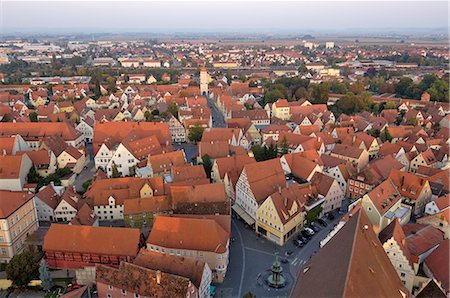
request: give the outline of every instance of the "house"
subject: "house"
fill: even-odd
[[[402,227],[406,236],[405,239],[411,254],[414,261],[414,265],[417,271],[419,266],[444,240],[443,233],[438,229],[430,225],[419,224],[413,223],[409,223]]]
[[[417,170],[419,166],[423,166],[427,167],[436,168],[437,166],[437,161],[436,157],[431,149],[428,149],[424,151],[419,153],[416,157],[412,159],[410,163],[411,165],[409,169],[409,171],[415,173]]]
[[[12,191],[0,190],[0,223],[1,227],[0,236],[0,263],[8,263],[14,255],[21,253],[25,248],[24,243],[28,236],[38,229],[38,219],[33,199],[33,195],[25,191]]]
[[[54,220],[60,222],[70,222],[76,215],[78,211],[84,202],[82,200],[81,195],[75,192],[73,188],[70,187],[66,189],[54,210]]]
[[[289,186],[282,188],[270,195],[268,197],[257,209],[256,225],[255,229],[258,234],[281,246],[283,246],[295,233],[303,228],[306,211],[305,208],[305,199],[303,196],[302,187],[299,185],[294,183]]]
[[[246,164],[243,169],[236,184],[236,203],[233,207],[237,214],[247,221],[250,225],[254,224],[256,217],[256,212],[260,205],[265,201],[268,196],[282,188],[286,187],[286,179],[279,158],[273,159],[255,163]]]
[[[73,172],[78,174],[82,171],[86,164],[86,157],[84,153],[84,150],[80,149],[78,149],[72,146],[67,146],[69,147],[65,148],[57,158],[58,166],[58,168],[64,168],[66,167],[72,170]]]
[[[172,141],[178,143],[182,143],[186,142],[186,131],[184,127],[179,120],[172,115],[167,123],[168,123],[172,138]]]
[[[350,162],[355,166],[358,172],[362,170],[369,162],[369,155],[366,149],[360,149],[356,147],[343,145],[341,144],[336,144],[334,148],[331,152],[331,156],[337,157]]]
[[[229,145],[234,146],[239,146],[241,138],[242,138],[243,134],[241,129],[229,128],[208,128],[204,130],[201,141],[204,142],[227,142]]]
[[[185,185],[180,185],[170,186],[171,211],[175,214],[200,214],[202,215],[213,214],[230,215],[230,204],[226,196],[224,184],[222,183],[209,184]]]
[[[34,167],[39,175],[43,177],[46,177],[56,172],[57,166],[57,159],[55,155],[52,151],[48,150],[38,150],[36,151],[17,151],[16,154],[21,155],[26,154],[30,158],[32,162]]]
[[[82,117],[80,120],[79,124],[75,127],[76,130],[81,132],[83,136],[86,143],[92,143],[94,130],[95,120],[89,117]]]
[[[348,221],[314,256],[303,265],[299,272],[290,294],[291,297],[395,297],[403,298],[411,296],[396,272],[372,228],[372,224],[363,210],[358,210]]]
[[[434,281],[439,288],[447,298],[450,294],[450,287],[449,280],[450,280],[449,267],[446,265],[449,264],[449,250],[450,248],[448,239],[446,239],[426,258],[423,267],[425,274]]]
[[[419,215],[423,213],[425,209],[425,205],[431,200],[432,194],[429,181],[422,177],[411,173],[403,172],[393,169],[390,174],[389,177],[396,186],[398,191],[403,198],[403,203],[407,204],[413,208],[413,215]]]
[[[321,214],[325,214],[332,211],[336,209],[340,209],[344,198],[344,191],[340,187],[338,181],[330,176],[327,175],[320,172],[316,172],[311,179],[311,185],[315,187],[320,195],[324,196],[324,201],[322,204],[322,209]]]
[[[88,203],[84,203],[81,208],[80,208],[76,214],[69,223],[71,225],[78,225],[95,226],[99,226],[99,223],[98,218],[91,207],[90,207]]]
[[[450,208],[450,201],[448,197],[449,196],[444,195],[426,204],[425,209],[425,214],[428,215],[432,215],[441,212]]]
[[[298,153],[286,154],[280,158],[280,162],[283,169],[285,175],[292,175],[296,177],[301,179],[306,182],[306,181],[310,182],[315,173],[322,171],[321,167],[315,162],[308,159],[304,157],[303,152],[296,152]]]
[[[155,196],[143,198],[135,198],[125,199],[123,203],[123,214],[124,222],[126,227],[139,228],[152,227],[155,215],[162,213],[168,213],[171,209],[171,201],[167,196],[162,195],[160,196]]]
[[[0,190],[6,190],[17,191],[22,190],[24,185],[27,181],[27,176],[29,172],[33,165],[31,160],[26,153],[21,155],[0,155]]]
[[[126,177],[124,178],[100,179],[95,180],[88,191],[85,195],[86,198],[92,201],[95,213],[99,218],[99,220],[120,220],[124,219],[124,203],[126,199],[145,198],[150,198],[154,196],[160,196],[164,195],[163,177],[159,177],[144,179],[136,177]]]
[[[123,261],[132,262],[139,252],[140,231],[137,229],[112,227],[101,227],[82,225],[52,224],[44,238],[43,249],[45,253],[45,260],[50,268],[67,269],[82,269],[86,267],[92,267],[99,263],[117,267]],[[71,239],[71,241],[61,241],[61,239]]]
[[[155,176],[165,176],[170,174],[173,166],[181,166],[186,164],[186,158],[185,154],[183,150],[178,150],[180,151],[176,151],[159,154],[151,155],[148,158],[147,162],[147,166],[150,170],[151,174],[152,173],[150,177]]]
[[[227,271],[229,255],[230,225],[230,216],[226,215],[196,216],[179,215],[173,216],[168,216],[158,215],[155,219],[154,223],[147,241],[147,251],[163,254],[169,254],[206,262],[212,271],[213,280],[217,282],[223,282]],[[178,227],[176,230],[172,227]]]
[[[411,208],[408,206],[402,205],[402,198],[395,185],[389,178],[364,196],[361,201],[361,206],[365,211],[374,228],[377,232],[381,231],[393,221],[397,218],[399,219],[401,224],[405,224],[409,222],[411,215]]]
[[[406,241],[406,236],[401,226],[400,220],[396,218],[385,228],[380,232],[379,237],[385,251],[401,280],[410,293],[413,293],[413,288],[416,275],[416,271],[414,265],[414,261],[409,249],[408,244]]]
[[[28,151],[31,149],[30,148],[23,138],[19,135],[13,135],[15,136],[7,137],[0,137],[0,151],[2,155],[16,155],[18,151]]]
[[[158,270],[162,272],[188,278],[191,282],[198,290],[198,298],[209,298],[211,294],[210,285],[212,281],[212,272],[207,263],[203,261],[190,259],[168,254],[159,254],[145,250],[142,249],[134,261],[134,264],[149,269]]]
[[[127,297],[131,298],[142,297],[199,297],[199,290],[189,278],[167,273],[157,269],[150,269],[126,262],[121,262],[118,268],[111,267],[101,264],[97,264],[95,270],[95,280],[97,287],[99,297],[103,298],[120,297]],[[131,280],[130,276],[134,277]]]
[[[231,202],[235,203],[235,194],[236,184],[243,169],[245,165],[255,163],[257,162],[254,158],[244,154],[245,155],[234,155],[234,156],[218,158],[214,160],[212,168],[211,175],[212,180],[216,183],[223,182],[225,186],[225,190],[228,198]]]
[[[37,214],[38,221],[48,221],[53,222],[55,219],[54,211],[60,202],[60,196],[55,190],[54,186],[50,184],[51,185],[44,186],[36,193],[34,197],[36,210]]]
[[[450,215],[450,209],[448,208],[441,211],[437,213],[425,216],[417,219],[417,223],[430,225],[440,230],[444,233],[444,237],[445,239],[449,239],[449,235],[450,233],[449,229]],[[444,197],[448,200],[448,196]]]

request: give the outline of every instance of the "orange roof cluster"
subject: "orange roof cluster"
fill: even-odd
[[[117,144],[121,143],[130,133],[138,134],[143,137],[150,136],[155,136],[158,138],[159,142],[162,147],[170,147],[171,141],[171,134],[167,123],[151,122],[107,122],[103,123],[96,123],[94,130],[94,138],[93,142],[94,154],[95,155],[103,143],[110,141]]]
[[[81,133],[74,128],[69,122],[54,122],[50,123],[44,122],[10,122],[6,123],[2,123],[0,126],[0,135],[9,136],[17,134],[21,135],[24,139],[33,138],[41,139],[48,136],[57,135],[61,137],[65,141],[73,141],[80,137]]]

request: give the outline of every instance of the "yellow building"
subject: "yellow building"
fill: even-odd
[[[4,263],[9,262],[14,255],[22,252],[24,248],[24,244],[27,237],[35,231],[38,227],[37,215],[32,194],[25,191],[6,191],[2,190],[0,193],[0,262]]]
[[[269,196],[260,206],[257,210],[256,223],[256,232],[262,235],[272,241],[281,246],[285,244],[288,239],[298,231],[302,229],[304,225],[304,220],[306,212],[301,199],[303,193],[298,184],[292,184],[290,187],[281,189],[277,192]]]

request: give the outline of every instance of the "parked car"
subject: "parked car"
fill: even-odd
[[[305,230],[308,234],[312,236],[312,235],[316,234],[315,233],[312,229],[307,227],[306,229],[305,227]]]
[[[321,231],[320,230],[320,229],[318,225],[313,222],[312,224],[311,222],[310,228],[315,232]]]
[[[297,236],[297,239],[301,241],[305,244],[308,243],[309,239],[305,237],[300,234]]]
[[[302,230],[301,233],[302,236],[306,238],[310,238],[313,236],[309,233],[305,231],[307,230]]]
[[[329,212],[327,215],[328,219],[333,220],[334,220],[335,217],[332,212]]]
[[[317,218],[317,222],[323,226],[325,227],[329,225],[328,224],[325,220],[319,218],[318,220]]]
[[[303,247],[304,246],[303,242],[297,239],[294,239],[293,241],[295,246],[299,247]]]

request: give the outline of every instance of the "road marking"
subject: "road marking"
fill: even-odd
[[[273,256],[275,256],[275,254],[271,253],[256,249],[248,247],[245,247],[245,249],[257,252],[268,255]]]
[[[233,220],[232,221],[232,222],[234,226],[238,233],[238,235],[240,239],[241,244],[242,256],[243,260],[242,261],[241,276],[239,288],[238,295],[238,297],[241,297],[241,295],[243,283],[245,268],[245,252],[243,239],[241,233],[239,229]]]
[[[291,263],[293,265],[295,265],[296,261],[297,263],[298,258],[297,256]]]

